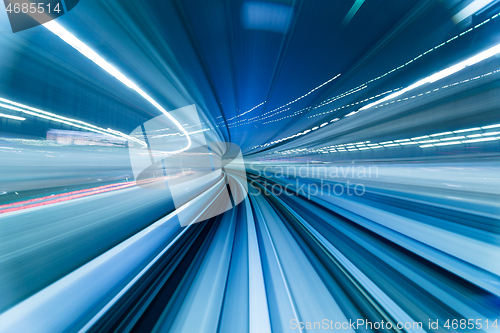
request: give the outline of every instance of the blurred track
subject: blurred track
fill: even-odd
[[[296,331],[299,324],[321,323],[323,329],[337,323],[365,321],[355,330],[372,331],[366,322],[391,323],[395,331],[422,331],[412,328],[397,329],[397,323],[421,323],[472,318],[494,321],[499,310],[498,246],[498,201],[491,200],[490,213],[473,213],[475,202],[461,199],[456,191],[453,198],[447,197],[445,188],[433,194],[443,202],[422,195],[423,177],[403,192],[380,179],[367,187],[364,196],[348,195],[347,184],[338,182],[346,191],[344,195],[329,195],[273,194],[280,182],[293,194],[295,181],[281,177],[259,177],[251,174],[249,197],[235,209],[206,221],[180,229],[173,213],[3,314],[3,328],[12,331],[52,331],[55,327],[65,331],[91,330],[96,332],[157,331],[193,332],[234,332]],[[87,303],[79,296],[80,301],[70,308],[57,300],[74,289],[86,295]],[[62,327],[49,320],[43,325],[37,314],[49,305],[58,319],[64,313],[65,320],[55,319]],[[195,207],[211,207],[205,202],[214,196],[207,193],[188,205]],[[103,271],[113,272],[88,285],[86,281]],[[456,165],[452,168],[488,168],[492,165]],[[318,179],[301,178],[299,183],[318,183]],[[36,328],[25,323],[39,322]],[[441,168],[435,164],[422,168]],[[410,235],[403,230],[414,230]],[[133,248],[142,249],[135,254]]]

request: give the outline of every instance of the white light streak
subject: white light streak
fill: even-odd
[[[469,143],[482,142],[489,141],[498,140],[498,139],[494,137],[489,137],[491,138],[483,138],[468,140],[462,141],[462,143]]]
[[[11,119],[15,120],[24,121],[26,118],[14,116],[0,113],[0,117]]]
[[[466,138],[465,136],[457,136],[439,139],[434,139],[423,141],[410,141],[410,139],[402,139],[391,141],[387,141],[379,143],[371,143],[368,141],[353,143],[348,143],[340,144],[314,149],[305,149],[293,150],[295,149],[274,153],[289,154],[302,154],[319,153],[325,150],[329,150],[333,153],[336,148],[338,153],[356,150],[362,150],[386,148],[395,146],[416,145],[420,145],[420,148],[425,148],[463,144],[467,143],[495,141],[496,140],[500,140],[500,137],[492,137],[500,134],[499,130],[494,132],[484,132],[481,134],[468,135],[467,138],[479,137],[489,136],[490,137],[471,140],[459,141],[458,139]],[[432,138],[437,136],[448,135],[461,131],[466,131],[477,130],[477,128],[470,129],[438,133],[412,138],[412,140],[416,140],[424,138]],[[480,129],[500,128],[500,124],[482,126]]]
[[[423,144],[435,142],[439,142],[441,140],[438,140],[434,139],[434,140],[418,141],[419,144]]]
[[[442,146],[453,145],[460,144],[463,142],[459,141],[452,141],[450,142],[443,142],[434,144],[434,146]]]
[[[365,110],[401,95],[405,93],[421,86],[428,83],[432,83],[442,79],[459,71],[467,67],[475,64],[493,56],[500,53],[500,44],[497,45],[486,50],[457,64],[440,71],[420,80],[413,84],[407,87],[385,97],[375,102],[370,103],[363,107],[358,110],[359,111]]]
[[[245,112],[244,112],[241,114],[236,116],[226,120],[229,121],[242,116],[252,111],[266,103],[266,101],[263,102],[255,106],[249,110]]]
[[[184,151],[190,148],[191,144],[191,139],[188,133],[179,122],[151,97],[134,83],[100,56],[93,50],[60,25],[53,20],[46,23],[43,26],[59,37],[64,41],[107,72],[116,78],[121,82],[138,93],[157,109],[171,120],[186,136],[188,143],[186,147],[177,151],[171,153],[175,153]]]
[[[342,74],[337,74],[336,76],[332,78],[320,85],[311,90],[307,93],[299,97],[292,101],[288,102],[288,103],[277,108],[273,110],[266,113],[266,114],[275,112],[276,111],[282,108],[292,104],[306,97],[315,91],[319,89],[337,78]]]
[[[480,130],[482,129],[479,127],[475,127],[477,128],[472,128],[460,130],[453,131],[453,133],[459,133],[468,132]]]
[[[459,136],[455,137],[452,137],[440,139],[442,141],[446,141],[457,140],[465,138],[465,136]]]
[[[494,125],[490,125],[481,127],[481,129],[487,129],[496,128],[500,127],[500,124],[496,124]]]
[[[87,123],[82,121],[77,120],[60,116],[49,112],[38,109],[25,105],[0,97],[0,101],[4,103],[0,103],[0,107],[24,113],[33,116],[64,124],[89,131],[110,136],[114,138],[122,139],[125,138],[130,139],[143,145],[143,146],[147,146],[146,143],[135,138],[114,130],[101,128]],[[7,103],[9,104],[2,104]]]
[[[423,136],[411,138],[411,140],[418,140],[426,138],[430,138],[428,137],[430,136],[426,135],[424,136]]]
[[[453,134],[453,132],[441,132],[443,133],[439,133],[430,135],[432,137],[438,136],[447,135]]]

